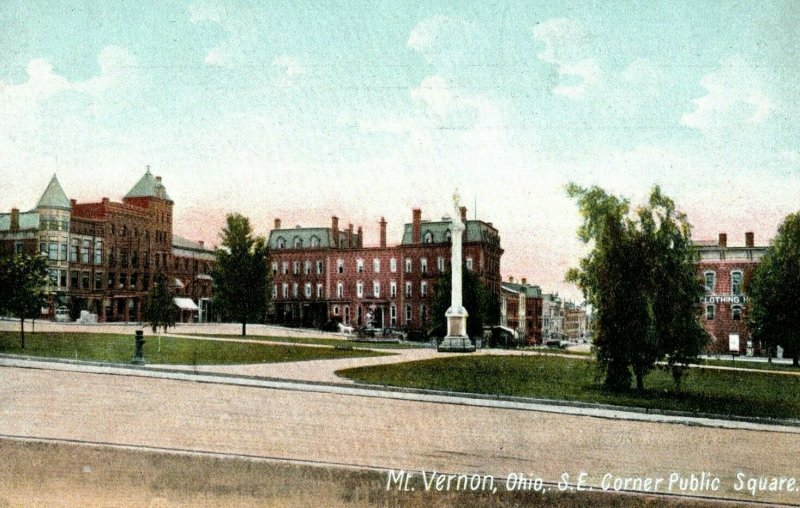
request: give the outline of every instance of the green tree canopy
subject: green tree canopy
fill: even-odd
[[[701,353],[709,338],[697,321],[701,289],[694,270],[689,224],[684,214],[677,211],[673,202],[656,187],[652,190],[647,204],[632,211],[628,200],[611,195],[598,187],[584,188],[570,183],[568,194],[577,200],[583,221],[578,231],[579,238],[593,247],[588,256],[580,261],[580,267],[569,271],[566,278],[581,288],[587,301],[595,308],[595,348],[599,366],[604,373],[606,386],[617,389],[628,389],[635,375],[637,388],[643,389],[644,378],[659,359],[668,358],[678,387],[685,363]]]
[[[150,324],[155,334],[159,326],[163,327],[165,332],[169,326],[175,326],[175,313],[176,309],[173,292],[164,274],[160,273],[155,276],[153,285],[148,292],[144,310],[144,317]]]
[[[225,318],[242,324],[242,335],[246,335],[246,322],[263,322],[266,316],[269,294],[269,274],[267,266],[267,250],[265,238],[254,235],[248,218],[238,213],[227,214],[226,227],[221,231],[222,246],[215,251],[216,258],[212,271],[214,287],[214,307]]]
[[[499,302],[494,294],[483,284],[475,273],[464,266],[462,270],[462,287],[463,291],[462,304],[469,314],[467,320],[467,335],[472,338],[478,338],[482,336],[484,325],[495,324],[499,323]],[[444,337],[447,332],[447,323],[445,314],[451,303],[452,272],[448,270],[440,273],[435,283],[435,292],[431,310],[431,317],[430,334],[437,337]]]
[[[794,366],[800,367],[800,309],[797,304],[800,299],[800,212],[786,217],[771,244],[753,275],[748,292],[750,299],[750,327],[753,338],[765,342],[771,346],[782,346],[792,357]]]
[[[24,254],[17,254],[10,257],[0,258],[0,310],[10,313],[20,319],[20,337],[21,349],[25,348],[24,322],[26,318],[34,318],[41,314],[41,309],[46,303],[45,293],[48,283],[47,261],[42,256],[31,256]]]

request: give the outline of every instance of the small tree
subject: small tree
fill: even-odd
[[[774,346],[781,346],[791,355],[794,367],[800,367],[800,310],[797,306],[800,296],[800,212],[786,217],[773,241],[753,275],[749,289],[750,305],[749,319],[753,338]]]
[[[0,259],[0,308],[20,318],[20,348],[25,349],[25,341],[24,322],[26,318],[34,318],[40,314],[42,308],[46,303],[45,291],[48,284],[48,277],[47,262],[42,256],[29,256],[25,254],[18,254]]]
[[[269,272],[267,268],[267,251],[266,242],[263,237],[255,237],[248,218],[237,213],[227,215],[227,224],[221,233],[222,247],[217,249],[215,253],[216,258],[212,272],[214,283],[214,306],[224,316],[242,324],[242,336],[246,335],[246,323],[249,321],[264,322],[268,305]]]
[[[160,325],[166,333],[168,327],[175,325],[175,309],[174,296],[165,276],[162,272],[154,276],[154,283],[148,292],[144,310],[144,319],[150,323],[154,334]]]

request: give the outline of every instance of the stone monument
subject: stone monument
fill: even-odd
[[[454,212],[452,216],[450,228],[451,234],[451,305],[445,314],[447,321],[447,335],[438,346],[438,352],[474,352],[476,348],[467,334],[467,320],[468,314],[462,303],[462,237],[465,230],[465,225],[462,221],[459,206],[459,196],[457,189],[453,196]]]

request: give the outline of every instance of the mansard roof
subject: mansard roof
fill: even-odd
[[[71,204],[59,182],[55,174],[54,174],[50,182],[38,202],[36,208],[38,209],[45,208],[56,209],[71,210]]]
[[[125,196],[125,198],[142,197],[153,197],[170,201],[172,200],[168,195],[164,186],[156,177],[151,174],[149,165],[146,172],[142,177]]]

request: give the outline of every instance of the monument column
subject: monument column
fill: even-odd
[[[465,225],[462,221],[459,206],[459,195],[457,189],[453,196],[454,210],[449,228],[451,233],[451,305],[445,314],[447,321],[447,335],[438,346],[438,352],[474,352],[476,348],[468,336],[466,327],[468,314],[462,303],[462,279],[462,237],[465,230]]]

